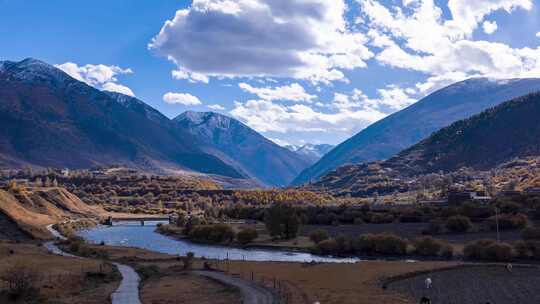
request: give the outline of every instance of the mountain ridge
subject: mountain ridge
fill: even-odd
[[[205,144],[205,151],[216,156],[240,171],[245,173],[262,184],[268,186],[285,186],[303,169],[310,164],[306,159],[276,144],[239,121],[229,116],[213,112],[204,112],[186,111],[173,119],[177,126],[198,138]]]
[[[432,93],[414,104],[383,119],[369,126],[333,149],[312,166],[306,169],[293,181],[292,185],[300,185],[320,177],[330,171],[344,165],[387,159],[404,149],[418,142],[441,128],[449,125],[454,122],[471,116],[510,99],[540,90],[540,79],[532,78],[497,80],[486,78],[472,78],[451,85]]]
[[[101,165],[124,164],[135,167],[163,171],[184,170],[223,175],[238,178],[241,174],[214,156],[207,154],[196,148],[197,140],[187,133],[182,133],[175,129],[170,121],[151,120],[143,113],[123,104],[106,92],[101,91],[71,77],[56,67],[35,59],[29,58],[19,62],[3,61],[0,71],[0,136],[0,165],[9,166],[19,166],[29,165],[47,167],[85,168]]]

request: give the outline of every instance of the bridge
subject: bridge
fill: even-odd
[[[121,217],[123,216],[116,217],[110,216],[104,220],[104,224],[112,227],[114,222],[140,222],[142,227],[143,226],[145,225],[145,222],[152,221],[168,221],[169,223],[170,224],[174,222],[176,218],[176,216],[172,215],[168,215],[154,216],[150,215],[151,216],[137,216],[129,217],[131,216]]]

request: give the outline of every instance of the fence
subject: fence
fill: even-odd
[[[275,300],[273,304],[288,304],[292,303],[293,299],[293,294],[290,287],[287,282],[276,277],[262,275],[254,271],[234,272],[230,270],[230,260],[212,260],[213,265],[215,270],[222,272],[231,276],[237,278],[241,279],[245,281],[251,282],[259,286],[267,289],[271,291],[275,296]]]

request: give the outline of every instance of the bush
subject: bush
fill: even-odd
[[[39,274],[32,268],[22,265],[15,265],[6,270],[0,277],[0,281],[3,281],[7,282],[7,292],[9,297],[15,299],[20,299],[35,298],[39,294],[39,290],[37,286],[40,280]]]
[[[144,266],[139,266],[135,269],[142,279],[142,280],[146,280],[154,276],[157,276],[160,272],[159,267],[155,265],[142,265]]]
[[[328,239],[329,237],[327,230],[319,229],[312,231],[309,236],[310,240],[314,242],[316,244],[320,243],[320,242]]]
[[[202,225],[196,226],[190,231],[189,236],[192,239],[198,241],[212,243],[216,243],[233,242],[235,235],[233,230],[230,225],[222,224],[218,224],[214,225]]]
[[[258,234],[256,230],[252,228],[248,227],[246,227],[239,231],[236,236],[237,240],[239,243],[244,245],[249,243],[256,239],[258,236]]]
[[[415,240],[414,243],[415,250],[415,254],[422,256],[438,256],[440,253],[443,246],[441,242],[430,237],[423,237]]]
[[[472,224],[469,218],[464,216],[452,216],[447,219],[446,224],[446,228],[450,231],[456,233],[461,233],[469,231],[472,227]]]
[[[335,239],[328,239],[318,243],[315,248],[315,251],[320,254],[329,255],[338,253],[338,247],[337,243]]]
[[[467,244],[464,249],[464,256],[469,259],[473,259],[489,261],[504,262],[510,261],[512,258],[512,246],[506,243],[498,243],[493,240],[480,240]]]
[[[518,257],[521,258],[530,259],[528,258],[536,259],[540,259],[540,241],[532,240],[530,241],[518,241],[514,243],[514,249]]]
[[[525,228],[521,233],[521,235],[524,240],[540,240],[540,228],[536,227],[527,227],[529,228]]]
[[[389,255],[403,255],[407,253],[407,242],[401,238],[395,235],[391,234],[365,234],[367,235],[362,235],[352,242],[352,246],[355,251],[360,254],[365,254],[370,255],[374,254]]]
[[[528,219],[526,215],[522,214],[502,214],[498,216],[499,230],[505,230],[522,228],[526,227]],[[491,230],[497,230],[497,220],[495,216],[488,218],[488,225]]]

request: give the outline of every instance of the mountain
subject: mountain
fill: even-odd
[[[236,178],[243,177],[241,173],[214,156],[204,152],[199,147],[199,140],[188,133],[178,130],[170,120],[139,100],[114,93],[103,92],[74,79],[59,69],[36,59],[27,59],[19,62],[0,61],[0,167],[19,167],[27,165],[47,167],[89,168],[94,166],[120,164],[136,168],[162,172],[181,170],[223,175]]]
[[[323,176],[321,180],[310,186],[314,189],[322,189],[356,195],[370,195],[375,191],[380,194],[404,191],[408,186],[407,180],[416,178],[420,179],[432,173],[443,173],[456,172],[464,167],[478,174],[496,168],[497,173],[502,172],[501,168],[510,168],[523,163],[528,164],[522,160],[540,156],[540,125],[537,120],[540,115],[540,91],[508,101],[465,120],[461,120],[436,132],[426,139],[401,152],[388,160],[341,167]],[[530,170],[537,172],[533,165]],[[519,175],[514,172],[513,179]]]
[[[306,144],[304,145],[289,145],[283,146],[286,148],[304,157],[313,164],[323,157],[327,153],[331,150],[334,146],[327,144]]]
[[[212,112],[196,112],[188,111],[176,117],[174,121],[179,129],[188,132],[204,143],[204,151],[217,157],[242,172],[268,186],[286,186],[289,182],[310,164],[305,158],[274,143],[242,123],[232,118]]]
[[[292,185],[299,185],[311,181],[340,166],[347,164],[354,164],[376,160],[384,160],[427,137],[432,133],[461,119],[467,118],[484,110],[516,97],[540,90],[540,79],[519,79],[497,80],[485,78],[473,78],[449,86],[433,93],[407,108],[393,114],[373,124],[339,145],[328,153],[319,161],[305,170],[293,181]]]
[[[540,155],[540,125],[537,120],[540,115],[540,91],[507,102],[467,119],[459,121],[435,133],[426,139],[402,152],[385,162],[387,166],[397,168],[408,175],[422,174],[441,171],[454,171],[463,167],[468,167],[478,170],[487,170],[514,158]]]

